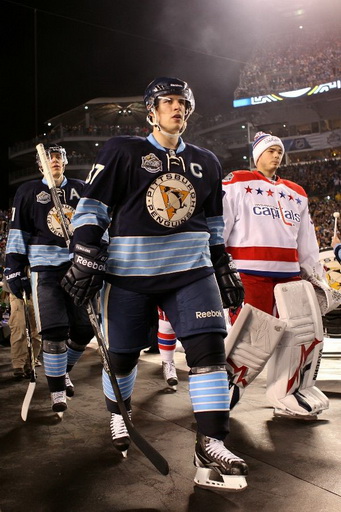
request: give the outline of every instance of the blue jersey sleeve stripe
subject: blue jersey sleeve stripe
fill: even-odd
[[[6,249],[6,254],[12,253],[27,254],[27,250],[28,240],[30,236],[29,234],[23,231],[16,229],[10,229],[7,242]]]
[[[222,216],[218,216],[216,217],[208,217],[207,219],[207,223],[211,236],[210,235],[210,240],[209,242],[211,246],[216,245],[224,244],[223,234],[224,226],[224,221]]]
[[[77,208],[72,220],[72,224],[75,229],[82,226],[87,225],[99,225],[102,229],[106,229],[110,221],[110,208],[103,203],[94,199],[85,198],[81,198],[77,206]]]
[[[64,248],[56,246],[45,245],[31,245],[29,248],[28,256],[31,267],[44,266],[58,266],[64,263],[69,261],[69,253],[68,248]]]

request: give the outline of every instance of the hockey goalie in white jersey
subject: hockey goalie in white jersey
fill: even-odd
[[[322,353],[323,339],[322,315],[339,305],[341,295],[331,297],[323,275],[323,269],[318,260],[319,251],[314,228],[309,213],[307,196],[303,188],[295,183],[278,177],[276,173],[284,154],[284,145],[278,137],[260,132],[254,137],[253,156],[257,169],[253,171],[236,171],[228,175],[223,182],[224,202],[225,241],[226,249],[232,256],[240,273],[245,291],[245,306],[236,311],[230,311],[230,320],[233,325],[226,339],[227,365],[232,387],[231,408],[237,403],[246,386],[261,372],[267,362],[267,398],[273,406],[275,415],[308,419],[315,419],[319,413],[328,408],[328,399],[315,385]]]

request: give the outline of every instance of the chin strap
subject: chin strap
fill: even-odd
[[[148,113],[147,117],[147,121],[152,127],[156,127],[164,136],[169,138],[172,139],[176,139],[183,134],[187,127],[187,121],[184,121],[184,123],[181,129],[178,133],[174,134],[169,133],[162,129],[158,121],[158,117],[157,112],[155,108],[152,108],[150,112]],[[155,121],[154,122],[151,115],[152,113],[155,117]]]

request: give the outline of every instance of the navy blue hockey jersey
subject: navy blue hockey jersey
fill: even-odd
[[[6,249],[6,266],[10,273],[23,270],[25,266],[30,266],[31,271],[39,271],[58,267],[69,262],[69,252],[63,237],[61,226],[52,199],[50,192],[45,180],[35,180],[22,184],[18,189],[13,200],[12,216]],[[62,184],[57,189],[66,217],[71,220],[84,187],[84,182],[76,179],[69,179],[64,177]]]
[[[107,280],[124,288],[145,292],[158,292],[184,285],[207,275],[213,273],[209,246],[223,244],[222,190],[222,174],[219,162],[215,155],[209,151],[183,142],[181,138],[177,151],[162,148],[151,134],[146,138],[121,136],[110,139],[104,146],[87,178],[83,196],[79,202],[72,223],[74,227],[74,241],[98,246],[104,232],[108,227],[109,239],[109,252]]]

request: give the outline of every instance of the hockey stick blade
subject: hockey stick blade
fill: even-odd
[[[103,366],[109,377],[114,391],[119,409],[131,438],[135,444],[161,474],[165,475],[169,475],[169,466],[167,461],[147,440],[137,431],[126,410],[116,378],[112,368],[109,355],[101,332],[98,323],[92,304],[89,302],[86,306],[90,321],[102,355]]]
[[[154,466],[161,474],[165,476],[169,474],[169,466],[167,460],[152,446],[143,438],[135,428],[132,422],[125,423],[131,438],[135,444],[140,450],[150,461]]]
[[[35,389],[36,385],[36,381],[35,380],[30,382],[22,405],[21,412],[21,417],[23,421],[26,421],[27,419],[28,412],[30,405]]]
[[[35,368],[35,362],[34,351],[32,343],[30,322],[26,292],[23,292],[24,311],[26,328],[27,345],[28,347],[30,366],[30,382],[23,401],[21,412],[22,421],[26,421],[31,401],[35,390],[37,378]]]

